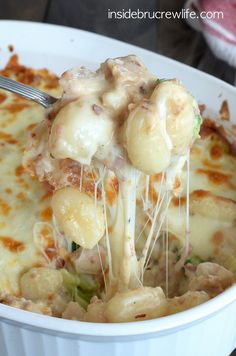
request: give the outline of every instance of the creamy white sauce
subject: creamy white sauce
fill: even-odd
[[[180,174],[187,157],[188,145],[182,155],[172,155],[174,145],[167,130],[167,121],[169,117],[175,118],[175,113],[170,113],[168,102],[173,91],[180,91],[180,96],[184,96],[188,106],[192,98],[180,84],[173,81],[168,81],[160,85],[160,91],[155,80],[135,56],[131,56],[120,59],[107,60],[96,73],[80,70],[77,75],[75,71],[65,73],[61,81],[65,92],[64,98],[65,104],[53,120],[49,140],[49,150],[54,159],[60,160],[68,158],[76,161],[83,165],[90,165],[99,170],[100,179],[94,184],[94,211],[98,204],[102,204],[105,223],[105,238],[109,267],[109,281],[111,290],[118,291],[139,287],[142,283],[144,272],[152,253],[155,244],[165,224],[176,176]],[[146,176],[146,188],[144,200],[144,210],[150,217],[151,227],[140,257],[139,262],[135,248],[135,239],[137,188],[140,175],[150,170],[154,173],[160,173],[159,167],[165,167],[162,176],[161,186],[157,202],[153,205],[149,198],[149,188],[150,182],[149,175]],[[111,210],[113,217],[111,225],[113,230],[109,233],[109,225],[107,213],[107,201],[104,182],[108,175],[108,170],[113,171],[119,182],[119,191],[116,203],[116,209]],[[130,149],[129,134],[138,128],[137,137],[131,136],[132,140],[139,139],[139,134],[143,133],[142,140],[135,143],[137,150],[132,157]],[[183,119],[178,115],[178,120],[188,121],[191,129],[193,117],[186,118],[183,110]],[[146,158],[141,155],[142,151],[148,143],[149,147]],[[154,156],[152,150],[160,144],[163,150],[156,151],[158,156]],[[98,185],[101,190],[101,202],[97,201]],[[83,168],[81,168],[80,191],[83,185]],[[186,142],[193,142],[191,130]],[[159,166],[154,164],[159,160],[163,162]],[[133,157],[138,163],[138,168],[133,162]],[[142,171],[142,159],[145,166]],[[150,216],[150,207],[154,210]],[[176,140],[175,146],[179,144]]]

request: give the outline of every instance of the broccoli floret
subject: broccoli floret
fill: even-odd
[[[193,134],[194,138],[200,137],[199,136],[200,128],[203,120],[201,116],[202,115],[196,115],[195,124]]]
[[[72,253],[73,252],[77,250],[80,246],[80,245],[76,243],[73,241],[72,240],[71,249]]]
[[[200,257],[196,256],[193,256],[191,257],[185,261],[185,264],[191,263],[189,264],[197,265],[203,262],[204,262]]]
[[[157,84],[161,84],[163,82],[168,81],[168,79],[162,78],[161,79],[157,79],[156,82]]]
[[[84,274],[78,275],[69,272],[65,269],[61,270],[63,281],[65,287],[71,296],[72,300],[78,303],[84,308],[86,309],[90,301],[90,300],[94,295],[98,288],[98,286],[93,276]]]

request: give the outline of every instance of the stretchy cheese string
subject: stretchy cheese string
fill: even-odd
[[[166,221],[165,232],[165,237],[166,241],[165,252],[166,252],[165,257],[166,273],[165,278],[166,276],[166,296],[168,299],[169,289],[169,265],[168,261],[169,253],[168,255],[169,248],[168,231],[168,216],[165,221]],[[167,191],[166,198],[167,201],[166,202],[168,205],[169,195],[170,195],[169,191]]]
[[[138,180],[140,173],[135,169],[131,167],[128,167],[125,173],[126,177],[124,180],[120,179],[119,184],[119,190],[122,198],[124,219],[123,244],[123,253],[121,262],[120,275],[120,289],[130,287],[136,287],[139,283],[139,275],[137,267],[137,258],[135,248],[135,222],[136,200],[136,189]]]
[[[144,211],[148,210],[149,206],[149,187],[150,177],[148,174],[145,179],[145,200]]]
[[[167,217],[168,212],[168,208],[171,200],[171,197],[168,197],[164,211],[162,214],[160,223],[156,234],[150,251],[149,255],[146,260],[146,262],[144,268],[144,273],[148,265],[154,248],[157,240],[160,235],[161,230],[164,222]]]
[[[176,271],[178,271],[182,268],[187,257],[189,253],[189,242],[190,230],[189,211],[189,206],[190,186],[190,150],[189,148],[187,155],[187,161],[186,159],[187,165],[187,171],[186,194],[186,206],[185,219],[186,223],[185,234],[185,242],[183,250],[181,256],[180,260],[176,263],[175,267]]]
[[[104,187],[104,176],[102,180],[101,179],[101,184],[102,198],[103,208],[105,223],[105,235],[107,251],[108,258],[109,272],[109,277],[111,281],[113,279],[112,260],[110,242],[109,238],[108,225],[107,219],[106,204],[106,193]]]
[[[105,292],[107,295],[107,286],[105,273],[103,265],[100,251],[99,245],[97,242],[96,246],[98,251],[99,261],[101,267],[102,277],[103,275],[104,286]]]
[[[189,240],[190,230],[189,213],[189,203],[190,185],[190,150],[189,148],[187,155],[187,181],[186,198],[186,230],[185,237],[186,235],[185,247],[185,251],[186,255],[188,255],[189,249]]]
[[[151,228],[141,254],[141,257],[139,262],[141,270],[143,270],[143,269],[147,256],[150,245],[153,238],[154,233],[156,225],[157,219],[159,213],[163,202],[165,197],[165,190],[163,195],[162,197],[162,193],[164,178],[164,173],[162,173],[159,191],[158,192],[158,199],[156,203],[155,207],[153,211],[153,215]]]
[[[79,187],[80,193],[82,191],[83,179],[83,173],[84,167],[81,163],[80,177],[80,183]]]

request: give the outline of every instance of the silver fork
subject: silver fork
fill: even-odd
[[[40,90],[24,84],[18,82],[3,76],[0,76],[0,88],[14,93],[19,95],[25,98],[33,101],[41,105],[45,108],[48,108],[58,100],[57,98],[53,97],[46,93]]]

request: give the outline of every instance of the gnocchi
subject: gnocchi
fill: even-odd
[[[141,171],[147,174],[151,174],[158,173],[166,169],[170,163],[170,151],[161,133],[160,121],[156,120],[156,110],[154,106],[150,104],[146,104],[145,100],[142,104],[130,112],[125,127],[125,139],[128,156],[132,164]]]
[[[209,297],[207,293],[203,291],[189,291],[184,294],[178,297],[176,297],[169,299],[168,300],[167,315],[173,314],[191,308],[209,300]]]
[[[20,283],[21,293],[24,298],[29,299],[33,301],[42,300],[50,298],[57,293],[59,289],[63,287],[63,279],[59,271],[51,268],[45,267],[41,267],[37,268],[33,268],[28,271],[21,276]]]
[[[56,116],[53,122],[49,139],[49,146],[50,152],[54,158],[59,159],[69,158],[79,162],[82,164],[90,164],[93,156],[103,150],[109,143],[111,139],[113,130],[113,124],[109,117],[106,110],[102,106],[100,102],[94,97],[84,97],[71,102],[63,107]]]
[[[188,286],[189,290],[194,291],[204,291],[208,293],[212,297],[220,293],[230,286],[233,282],[233,273],[222,266],[215,263],[208,262],[204,262],[199,264],[196,270],[196,272],[192,279],[191,278]]]
[[[168,80],[157,85],[149,99],[144,99],[140,105],[132,110],[129,115],[125,127],[125,139],[128,155],[131,162],[136,168],[147,174],[159,173],[168,168],[171,159],[171,155],[182,155],[186,153],[193,141],[194,135],[194,128],[196,124],[196,117],[199,113],[198,105],[195,100],[180,83],[174,80]]]
[[[166,301],[164,293],[160,287],[153,288],[149,287],[144,287],[134,290],[130,290],[126,292],[118,293],[107,302],[105,309],[105,315],[109,323],[110,322],[126,322],[142,320],[150,319],[154,318],[159,317],[165,314],[166,310]]]
[[[69,187],[65,187],[55,192],[52,199],[52,209],[59,229],[69,241],[73,241],[85,248],[92,249],[104,235],[105,227],[104,216],[102,207],[98,203],[95,207],[94,201],[91,197],[75,188]]]

